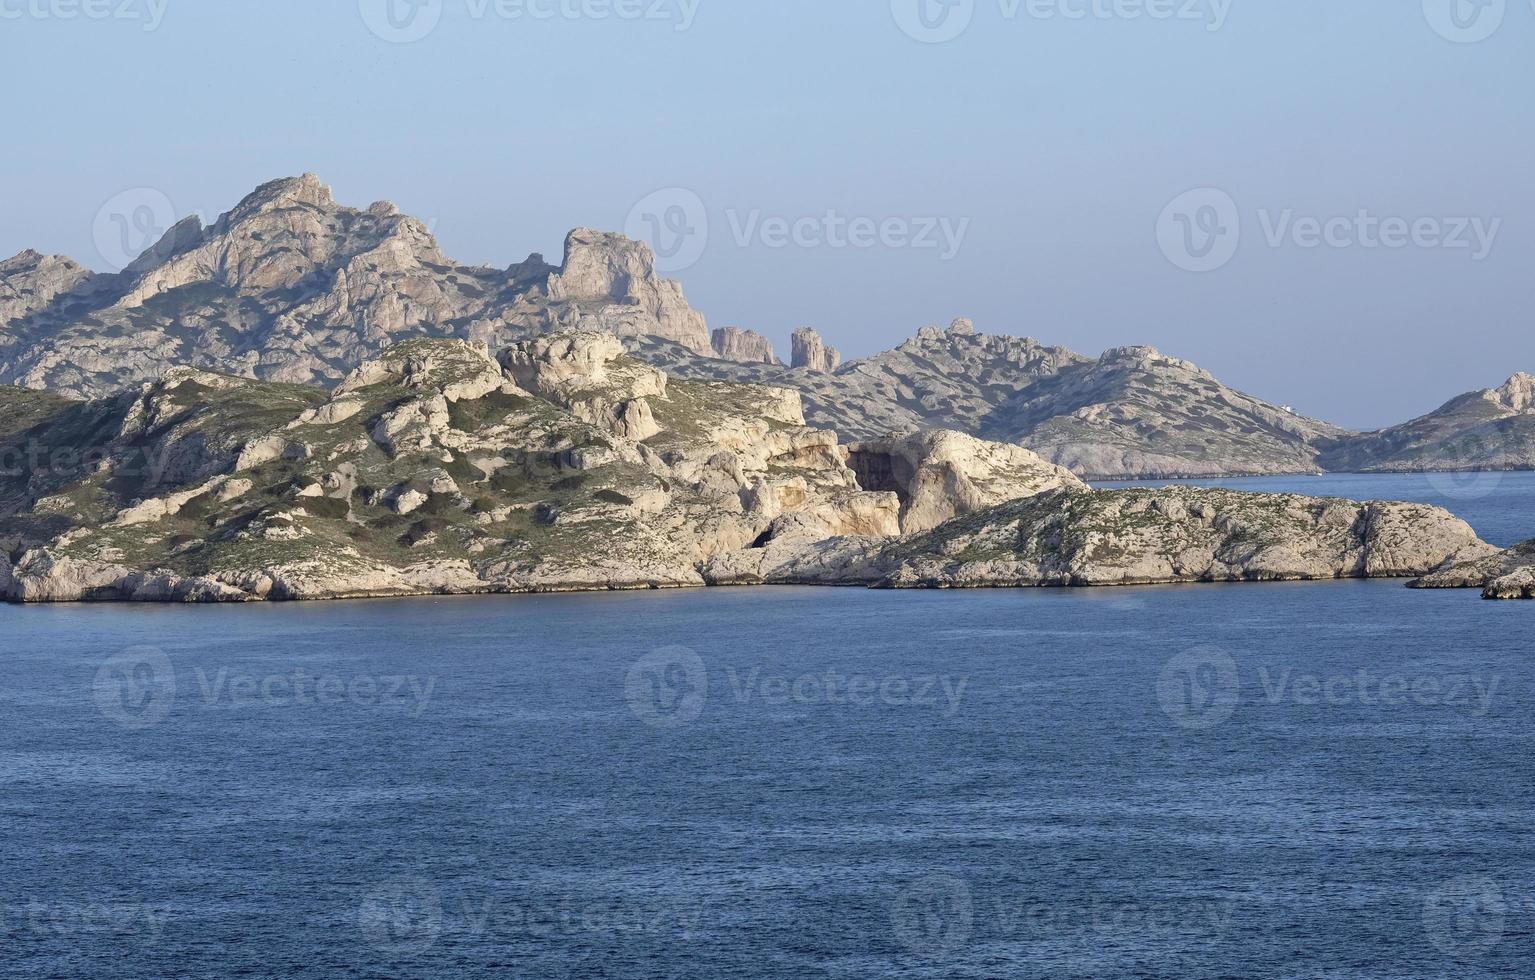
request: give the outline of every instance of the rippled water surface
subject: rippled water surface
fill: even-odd
[[[914,593],[792,589],[428,600],[258,607],[0,607],[5,683],[0,689],[0,934],[6,975],[64,977],[693,977],[1528,976],[1535,947],[1535,604],[1486,603],[1470,592],[1416,593],[1390,582],[1057,591]],[[1451,504],[1491,538],[1517,539],[1533,484],[1510,474],[1500,493]],[[1407,497],[1398,478],[1328,478],[1328,494]]]

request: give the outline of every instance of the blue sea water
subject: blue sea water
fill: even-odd
[[[1412,592],[1393,581],[1061,591],[926,593],[785,589],[418,600],[254,607],[0,606],[0,975],[24,977],[1478,977],[1529,976],[1535,955],[1535,604],[1482,602],[1475,592]],[[1531,484],[1510,474],[1499,492],[1457,507],[1488,535],[1518,538]],[[1360,497],[1403,496],[1398,478],[1369,478]]]

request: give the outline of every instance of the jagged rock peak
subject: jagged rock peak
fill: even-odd
[[[0,273],[8,272],[14,269],[20,269],[34,265],[44,258],[43,254],[33,249],[26,249],[7,259],[0,261]]]
[[[584,327],[595,327],[623,335],[654,335],[673,340],[701,354],[711,354],[713,350],[705,318],[688,305],[680,283],[657,276],[654,253],[648,245],[619,234],[578,227],[567,235],[563,264],[559,271],[549,276],[546,288],[550,300],[580,304],[615,304],[628,310],[611,310],[591,323],[579,323]],[[627,323],[637,312],[645,322]]]
[[[792,368],[802,368],[821,373],[832,373],[841,365],[841,356],[837,349],[827,346],[819,335],[817,331],[810,327],[801,327],[792,334]]]
[[[551,298],[562,300],[628,300],[637,298],[634,291],[656,275],[654,254],[648,245],[619,234],[584,227],[574,229],[566,237],[562,267],[549,283]]]
[[[1521,371],[1502,386],[1489,392],[1493,399],[1508,409],[1518,412],[1526,412],[1535,410],[1535,376]]]
[[[232,214],[241,214],[255,210],[306,204],[328,209],[336,205],[330,188],[314,173],[306,173],[301,176],[275,179],[260,185],[233,209]]]
[[[967,338],[976,336],[975,328],[972,320],[965,318],[955,318],[946,330],[936,325],[925,325],[919,329],[914,340],[906,343],[943,343],[956,338]]]
[[[0,324],[24,317],[47,306],[56,297],[72,290],[93,276],[92,272],[68,257],[55,255],[47,256],[29,249],[0,262]]]
[[[1186,372],[1208,378],[1209,374],[1193,362],[1169,356],[1152,346],[1128,346],[1106,350],[1100,358],[1099,365],[1107,367],[1126,367],[1146,369],[1170,369]]]
[[[199,215],[192,215],[178,221],[153,245],[139,256],[123,270],[126,275],[135,276],[160,266],[199,245],[204,239],[206,230]]]
[[[743,330],[735,325],[715,329],[711,336],[712,347],[716,355],[722,359],[743,363],[777,365],[781,364],[769,340],[752,330]]]

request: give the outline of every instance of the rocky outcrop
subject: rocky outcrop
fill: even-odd
[[[924,430],[849,445],[849,462],[863,489],[893,492],[901,503],[901,531],[909,534],[927,531],[954,518],[1018,498],[1064,487],[1086,490],[1086,486],[1067,469],[1049,464],[1027,449],[1003,444],[986,442],[964,434],[945,430]]]
[[[1504,600],[1535,599],[1535,541],[1528,541],[1507,550],[1457,564],[1410,583],[1410,587],[1424,589],[1460,589],[1475,588],[1483,590],[1483,598]]]
[[[1015,395],[1042,380],[1086,359],[1063,348],[1042,346],[1037,340],[929,327],[896,348],[844,366],[834,374],[759,365],[743,365],[701,358],[675,345],[649,339],[626,341],[632,352],[676,377],[702,378],[793,387],[803,395],[807,419],[814,426],[833,429],[846,439],[871,439],[893,432],[940,427],[979,435],[990,416]]]
[[[892,587],[1094,586],[1195,582],[1283,581],[1414,576],[1486,555],[1491,549],[1462,521],[1442,509],[1412,504],[1366,503],[1288,495],[1247,494],[1228,490],[1171,487],[1158,490],[1090,491],[1062,489],[960,518],[921,536],[888,544],[879,558],[880,584]]]
[[[826,345],[816,331],[809,327],[802,327],[793,332],[792,339],[792,367],[818,373],[829,374],[837,370],[841,362],[841,355],[837,350]]]
[[[180,369],[134,393],[93,403],[71,403],[47,394],[9,389],[0,422],[0,457],[29,462],[0,476],[0,540],[7,544],[0,593],[18,601],[109,599],[152,601],[309,599],[430,593],[669,587],[704,584],[701,567],[714,556],[758,546],[899,533],[895,495],[862,491],[833,434],[806,428],[795,392],[676,380],[627,357],[613,335],[578,331],[521,340],[493,359],[482,346],[454,340],[417,340],[398,345],[360,366],[331,392]],[[65,450],[82,456],[78,465],[55,466]]]
[[[572,231],[566,239],[564,262],[560,270],[549,275],[545,283],[532,291],[502,316],[508,323],[535,330],[564,329],[602,330],[620,336],[652,336],[673,341],[699,354],[712,354],[711,340],[704,317],[688,306],[679,283],[659,278],[655,270],[655,256],[648,245],[614,234],[583,228]]]
[[[1154,492],[1061,493],[1007,506],[970,522],[961,521],[894,549],[890,559],[901,562],[882,582],[897,587],[964,587],[1010,585],[1121,585],[1183,582],[1270,581],[1409,576],[1440,567],[1485,549],[1468,526],[1443,510],[1412,505],[1363,504],[1289,496],[1242,495],[1224,491],[1178,488]]]
[[[1535,376],[1521,372],[1500,387],[1459,396],[1433,412],[1405,424],[1348,440],[1320,458],[1325,468],[1342,471],[1381,472],[1520,470],[1535,468]]]
[[[770,342],[764,337],[754,331],[741,329],[733,325],[713,330],[711,341],[712,350],[716,356],[724,360],[750,364],[781,365]]]
[[[29,249],[0,263],[0,328],[4,328],[10,321],[22,319],[48,307],[59,298],[80,291],[94,275],[78,263],[63,256],[45,256]]]

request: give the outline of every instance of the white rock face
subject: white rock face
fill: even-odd
[[[572,231],[566,241],[564,266],[549,278],[546,287],[550,301],[574,304],[581,310],[574,322],[562,321],[561,326],[607,330],[619,335],[649,335],[673,340],[703,355],[713,351],[705,318],[688,306],[679,283],[661,279],[656,275],[654,254],[648,245],[619,235],[583,228]]]
[[[512,345],[501,352],[500,362],[514,381],[522,388],[544,397],[558,393],[608,383],[608,365],[624,355],[624,348],[616,336],[605,332],[582,330],[533,339]],[[658,390],[665,390],[663,381],[657,383]]]
[[[817,332],[809,327],[802,327],[792,334],[792,367],[805,369],[813,372],[827,374],[834,372],[841,364],[841,355],[837,350],[826,345]]]
[[[929,530],[958,516],[1063,487],[1083,488],[1087,486],[1067,469],[1050,464],[1029,450],[1004,444],[986,442],[961,433],[942,430],[929,430],[899,434],[849,445],[849,461],[864,489],[894,491],[901,501],[901,531],[910,534]]]
[[[1508,411],[1518,413],[1535,413],[1535,375],[1521,372],[1515,375],[1501,387],[1490,391],[1491,400]]]
[[[47,308],[56,298],[81,288],[91,279],[92,273],[79,264],[64,256],[48,256],[29,250],[0,263],[0,329],[12,320],[20,319]]]
[[[1024,446],[1086,478],[1203,476],[1338,471],[1498,470],[1535,468],[1535,377],[1519,373],[1502,386],[1461,396],[1426,416],[1376,433],[1355,434],[1233,390],[1189,362],[1145,347],[1126,347],[1092,358],[1023,337],[978,333],[969,319],[926,328],[899,347],[847,365],[812,329],[795,333],[790,367],[781,366],[765,338],[729,326],[711,336],[703,317],[688,305],[679,284],[659,277],[650,248],[619,235],[578,228],[568,236],[559,268],[534,255],[505,269],[465,266],[445,257],[425,225],[384,201],[361,210],[340,205],[319,178],[310,174],[265,183],[206,228],[197,217],[184,219],[120,274],[95,275],[67,258],[27,252],[0,263],[0,382],[90,398],[135,389],[181,366],[258,380],[334,387],[364,362],[406,340],[454,338],[501,348],[530,337],[571,329],[599,330],[621,337],[632,352],[675,377],[752,383],[800,390],[809,422],[851,440],[926,427],[946,428]],[[613,419],[616,430],[633,436],[650,428],[640,405]],[[494,379],[480,377],[442,394],[452,403],[479,395]],[[320,410],[343,414],[349,404]]]
[[[1303,417],[1224,386],[1191,363],[1147,348],[1123,348],[1094,359],[1029,338],[979,332],[963,317],[944,329],[930,325],[896,348],[840,367],[834,374],[699,359],[657,342],[631,342],[631,346],[676,377],[707,377],[796,387],[802,392],[810,424],[836,430],[845,440],[868,439],[924,427],[960,430],[987,440],[1020,444],[1085,478],[1316,472],[1321,452],[1352,436],[1340,428]],[[811,365],[820,340],[804,337],[798,364]]]
[[[777,357],[770,342],[764,337],[754,331],[741,329],[732,325],[715,329],[710,337],[713,353],[721,359],[750,364],[780,365],[781,361]]]
[[[509,377],[521,388],[564,407],[579,418],[621,438],[638,443],[660,432],[649,399],[666,396],[667,378],[663,372],[624,357],[624,347],[613,334],[583,330],[545,336],[519,342],[501,352],[500,359]]]

